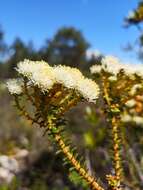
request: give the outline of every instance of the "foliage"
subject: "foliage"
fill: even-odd
[[[143,40],[142,26],[143,18],[143,1],[141,1],[143,0],[139,1],[137,6],[134,10],[129,12],[129,14],[125,17],[124,22],[125,27],[134,26],[138,29],[140,33],[139,32],[139,37],[137,37],[135,44],[135,45],[128,44],[127,48],[124,48],[129,51],[133,50],[137,52],[138,58],[142,60],[143,58],[143,50],[142,52]],[[136,46],[137,44],[137,48]]]
[[[77,30],[72,27],[66,28],[66,27],[58,30],[53,39],[53,40],[47,42],[47,44],[43,49],[44,54],[43,56],[45,61],[47,61],[53,65],[56,64],[63,64],[68,66],[77,67],[78,67],[85,62],[86,51],[89,45],[84,38],[81,32]]]
[[[37,50],[34,47],[34,45],[32,41],[27,44],[18,37],[17,37],[9,47],[4,41],[4,35],[2,30],[0,30],[0,53],[1,55],[5,54],[4,59],[1,59],[0,63],[4,63],[0,65],[0,77],[1,79],[14,77],[16,76],[15,68],[17,63],[25,59],[37,60],[41,60],[48,61],[51,65],[58,64],[70,66],[74,67],[78,67],[87,72],[87,70],[94,62],[94,65],[97,61],[96,57],[94,56],[87,60],[86,57],[86,50],[88,49],[89,45],[89,44],[84,37],[81,32],[77,30],[73,27],[62,27],[62,28],[58,30],[53,39],[47,40],[46,39],[45,45],[41,45],[43,46]]]

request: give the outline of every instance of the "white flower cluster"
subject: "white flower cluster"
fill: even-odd
[[[76,87],[78,82],[76,82],[84,79],[84,78],[82,74],[78,69],[65,66],[59,65],[60,66],[53,67],[53,68],[55,75],[55,79],[57,83],[65,84],[64,85],[65,87],[70,88],[74,88]]]
[[[107,56],[102,59],[101,65],[95,65],[90,68],[90,70],[92,74],[96,73],[100,73],[103,69],[106,72],[110,73],[115,76],[122,70],[126,73],[125,74],[129,76],[132,75],[136,74],[142,78],[143,78],[143,65],[139,64],[132,65],[127,63],[122,63],[117,57],[111,56]]]
[[[25,77],[26,77],[34,84],[40,87],[41,87],[42,90],[46,90],[51,88],[53,85],[55,78],[55,77],[54,73],[52,69],[46,62],[42,61],[36,61],[24,60],[24,61],[19,63],[17,66],[16,71],[17,69],[18,73]]]
[[[42,61],[37,61],[23,60],[25,61],[19,63],[17,66],[16,71],[17,69],[18,73],[22,75],[22,77],[26,77],[34,85],[38,86],[43,91],[47,91],[52,88],[54,84],[59,83],[63,85],[63,86],[67,88],[74,89],[79,93],[87,100],[90,102],[95,102],[99,94],[99,88],[97,84],[93,81],[84,77],[80,71],[78,69],[60,65],[52,67],[47,64],[46,62]],[[21,89],[20,86],[16,86],[16,81],[14,82],[10,81],[7,85],[11,93],[14,94],[16,93],[19,94],[21,93]]]
[[[13,94],[17,94],[18,95],[22,93],[22,91],[21,80],[17,79],[9,79],[7,82],[7,86],[9,90],[10,93]]]
[[[133,116],[126,114],[127,115],[122,115],[121,120],[122,122],[127,123],[132,122],[136,124],[137,125],[143,125],[143,117],[139,116]]]

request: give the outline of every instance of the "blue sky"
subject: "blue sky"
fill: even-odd
[[[123,28],[123,19],[127,14],[130,10],[134,9],[137,5],[137,0],[124,0],[120,1],[114,0],[1,0],[0,3],[1,10],[0,11],[0,23],[5,33],[5,39],[8,44],[12,43],[15,37],[19,37],[26,42],[32,40],[37,48],[44,44],[45,39],[53,37],[57,29],[63,26],[73,26],[82,31],[84,36],[88,40],[91,45],[91,49],[98,50],[106,54],[111,54],[116,55],[120,57],[125,60],[135,60],[135,55],[126,53],[121,49],[129,42],[134,42],[139,34],[139,33],[135,27],[131,27],[128,29]]]

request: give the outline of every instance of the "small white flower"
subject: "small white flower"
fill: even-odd
[[[55,75],[53,71],[52,67],[49,66],[48,63],[47,63],[43,61],[34,61],[24,60],[24,61],[19,63],[16,69],[19,73],[26,77],[35,85],[36,85],[44,91],[45,91],[51,88],[55,81]]]
[[[131,122],[132,122],[133,119],[131,118],[133,117],[127,114],[126,115],[122,115],[121,117],[121,121],[126,123]]]
[[[101,73],[102,67],[101,65],[92,65],[94,66],[90,67],[90,70],[91,74],[100,73]]]
[[[106,56],[106,57],[102,59],[102,66],[104,70],[114,75],[117,75],[122,68],[122,66],[118,58],[113,56]]]
[[[121,118],[121,121],[124,122],[128,123],[129,122],[133,122],[137,124],[138,125],[143,125],[143,117],[139,116],[123,115]]]
[[[65,87],[70,88],[75,88],[77,84],[77,82],[83,78],[83,76],[79,70],[78,69],[65,66],[60,65],[58,66],[57,66],[53,68],[55,73],[56,81],[58,83],[60,83],[64,85]]]
[[[131,108],[135,106],[136,105],[136,101],[133,99],[129,100],[124,104],[128,107]]]
[[[43,70],[49,66],[46,62],[42,61],[31,61],[26,59],[22,62],[19,62],[16,69],[18,72],[18,73],[23,75],[24,76],[29,77],[27,78],[31,77],[32,74],[36,72],[41,72],[39,71]]]
[[[55,81],[55,75],[52,69],[53,68],[48,67],[44,67],[46,68],[39,70],[39,72],[33,72],[33,73],[30,78],[34,85],[36,85],[44,91],[47,91],[48,90],[54,85]]]
[[[134,116],[133,119],[134,122],[138,125],[143,125],[143,117],[138,116]]]
[[[21,80],[15,79],[9,79],[6,84],[7,84],[7,87],[10,93],[13,94],[17,94],[18,95],[22,93],[22,91]]]
[[[86,79],[88,78],[81,80],[78,82],[78,86],[77,90],[82,94],[82,96],[90,102],[95,102],[99,95],[99,88],[97,84],[93,81],[90,79]]]

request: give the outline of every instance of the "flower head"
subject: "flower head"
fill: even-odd
[[[6,84],[7,84],[8,89],[11,94],[17,94],[18,95],[22,93],[21,80],[17,79],[9,79]]]
[[[117,57],[111,56],[106,56],[102,59],[101,64],[101,66],[97,65],[92,66],[90,69],[90,70],[92,74],[101,72],[101,70],[105,70],[104,71],[109,73],[115,76],[117,76],[117,75],[121,70],[124,71],[124,74],[132,78],[134,76],[132,75],[137,75],[142,78],[143,78],[143,65],[139,64],[134,64],[134,65],[127,63],[122,63]]]
[[[73,68],[66,66],[59,65],[59,66],[54,67],[53,69],[55,74],[56,82],[59,83],[63,84],[65,87],[70,88],[75,88],[77,84],[77,81],[82,79],[84,78],[82,74],[78,69],[74,68]]]
[[[94,66],[90,67],[90,70],[91,74],[98,73],[100,73],[102,69],[102,66],[100,65],[92,65]]]
[[[51,88],[55,81],[55,76],[52,67],[49,66],[46,62],[42,61],[36,61],[24,60],[24,61],[19,63],[16,69],[17,70],[19,74],[23,75],[23,76],[28,78],[33,84],[38,86],[39,87],[43,90],[49,90],[47,89]]]
[[[52,67],[47,64],[46,62],[42,61],[35,61],[25,60],[23,61],[18,64],[16,69],[19,74],[24,78],[27,78],[30,85],[38,86],[41,90],[42,92],[47,91],[53,88],[54,84],[59,84],[63,86],[68,89],[73,89],[78,94],[85,99],[91,102],[95,102],[99,94],[99,90],[98,86],[95,82],[90,79],[85,78],[82,74],[78,69],[60,65]]]
[[[95,102],[99,95],[99,89],[98,85],[92,80],[90,79],[85,78],[87,79],[83,79],[79,81],[78,81],[77,85],[78,83],[77,89],[78,87],[78,91],[82,94],[82,96],[90,102]]]

